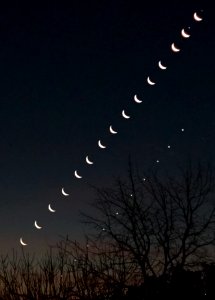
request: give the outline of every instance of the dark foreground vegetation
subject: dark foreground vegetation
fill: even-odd
[[[23,251],[21,258],[15,254],[1,258],[0,265],[0,299],[35,299],[108,300],[118,300],[171,299],[215,299],[215,223],[214,172],[210,166],[194,166],[190,165],[173,176],[163,176],[153,173],[148,174],[144,179],[141,175],[129,165],[127,180],[117,179],[112,188],[96,188],[96,198],[92,205],[98,211],[92,216],[83,215],[84,221],[91,227],[90,234],[82,244],[65,237],[56,247],[49,250],[44,258],[38,261]]]

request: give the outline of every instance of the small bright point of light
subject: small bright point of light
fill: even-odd
[[[116,212],[116,215],[119,215],[119,212]]]
[[[105,231],[105,228],[102,228],[102,231]]]
[[[170,147],[172,146],[168,145],[168,149],[172,148]]]
[[[184,132],[184,128],[182,128],[181,131]]]
[[[159,163],[159,160],[156,160],[156,163]]]
[[[129,195],[132,197],[133,195],[134,194]]]
[[[143,181],[146,181],[146,178],[143,178]]]

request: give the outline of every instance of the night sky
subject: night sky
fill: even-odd
[[[63,4],[59,1],[44,1],[43,5],[20,2],[6,7],[0,6],[0,108],[0,193],[1,197],[0,222],[0,252],[7,252],[13,248],[20,249],[19,237],[28,243],[28,250],[39,253],[49,245],[58,241],[60,236],[69,235],[71,239],[79,239],[83,231],[79,214],[80,210],[89,211],[88,203],[94,196],[88,185],[109,186],[116,176],[124,176],[127,170],[129,154],[142,171],[151,168],[174,170],[176,164],[185,162],[188,157],[214,162],[215,138],[215,56],[215,19],[213,10],[202,1],[175,1],[101,0],[99,1],[70,1],[70,4]],[[204,19],[200,22],[195,22],[192,15],[195,11]],[[182,38],[180,33],[183,27],[191,36],[187,39]],[[173,42],[182,50],[175,54],[170,47]],[[91,166],[86,164],[85,160],[86,154],[95,163]],[[36,219],[43,228],[39,231],[32,225]],[[136,104],[133,99],[135,93],[144,102]],[[158,68],[158,60],[168,67],[165,71]],[[121,113],[123,109],[131,118],[127,120],[122,117]],[[110,124],[119,134],[111,135],[109,129]],[[100,149],[97,143],[99,139],[108,148]],[[148,76],[157,84],[150,86],[146,80]],[[62,186],[70,196],[65,198],[61,193]],[[75,169],[83,178],[78,180],[74,176]],[[51,214],[48,210],[49,202],[56,212]]]

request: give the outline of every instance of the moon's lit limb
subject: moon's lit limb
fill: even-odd
[[[196,11],[193,15],[194,20],[198,22],[202,21],[204,19],[200,17],[197,13]]]
[[[27,242],[26,244],[23,240],[21,236],[20,240],[20,244],[23,246],[27,246]]]
[[[148,75],[147,80],[148,84],[151,85],[155,85],[155,82],[152,81]]]
[[[64,191],[64,186],[61,191],[64,196],[69,196],[69,194]]]
[[[105,149],[107,147],[101,143],[101,140],[98,141],[98,145],[101,149]]]
[[[130,116],[126,114],[124,110],[122,110],[122,115],[125,119],[129,119],[130,117]]]
[[[178,52],[181,50],[177,47],[175,47],[177,46],[173,43],[172,42],[171,47],[172,51],[174,52]]]
[[[51,208],[51,204],[48,205],[48,210],[53,213],[57,211]]]
[[[135,93],[134,97],[134,101],[137,103],[142,103],[142,100],[139,99]]]

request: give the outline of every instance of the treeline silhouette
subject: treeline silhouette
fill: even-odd
[[[14,251],[12,255],[2,256],[0,262],[0,299],[39,299],[104,300],[158,299],[162,297],[166,299],[180,299],[189,297],[193,299],[215,299],[215,260],[214,251],[215,233],[214,172],[212,167],[208,165],[193,165],[190,161],[186,168],[182,168],[173,176],[150,172],[144,178],[129,162],[128,175],[126,179],[116,179],[112,187],[95,188],[96,196],[92,204],[96,211],[93,216],[82,214],[83,221],[91,227],[89,235],[85,237],[84,243],[71,240],[68,236],[62,239],[56,246],[49,249],[44,257],[37,261],[33,255],[28,255],[23,247],[22,255],[18,256]]]

